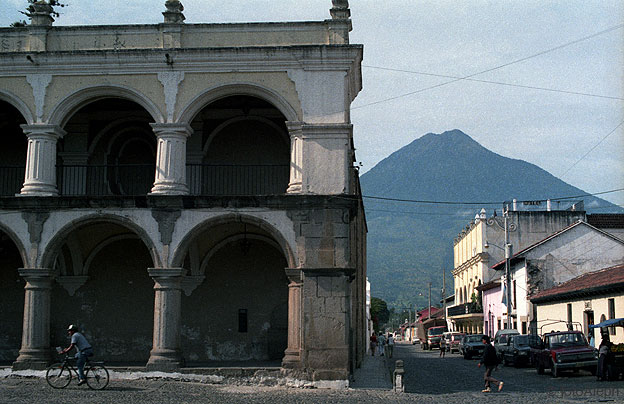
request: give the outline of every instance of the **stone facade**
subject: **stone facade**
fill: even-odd
[[[330,19],[319,22],[185,25],[180,1],[167,1],[163,25],[59,27],[35,19],[25,28],[0,28],[0,105],[4,147],[0,152],[0,229],[2,290],[0,294],[0,322],[10,325],[0,330],[0,361],[14,362],[14,368],[42,368],[50,361],[51,345],[66,345],[65,327],[76,322],[95,346],[100,360],[130,363],[165,370],[220,361],[278,361],[286,373],[312,380],[346,380],[360,363],[366,348],[366,226],[357,171],[354,167],[353,129],[349,116],[350,104],[361,89],[362,46],[349,44],[350,16],[347,1],[333,2]]]

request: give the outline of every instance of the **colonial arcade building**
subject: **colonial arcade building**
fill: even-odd
[[[366,344],[365,263],[366,226],[354,157],[350,104],[361,89],[362,46],[349,44],[350,16],[347,1],[332,1],[331,19],[315,22],[211,24],[185,24],[180,1],[168,0],[163,8],[164,22],[152,25],[54,27],[48,4],[38,2],[26,28],[0,28],[0,327],[0,361],[17,369],[45,367],[52,359],[52,347],[67,344],[66,325],[78,324],[95,348],[98,359],[113,363],[145,365],[149,369],[168,370],[227,361],[244,363],[275,362],[288,374],[310,380],[345,380],[362,359]]]

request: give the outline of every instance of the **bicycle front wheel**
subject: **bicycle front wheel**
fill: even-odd
[[[65,367],[63,363],[55,363],[47,369],[46,374],[46,380],[48,384],[52,387],[56,389],[61,389],[67,387],[71,381],[72,378],[71,371],[68,367]]]
[[[86,370],[85,376],[88,387],[95,390],[99,390],[104,389],[108,385],[109,381],[109,375],[108,371],[104,366],[100,365],[90,365]]]

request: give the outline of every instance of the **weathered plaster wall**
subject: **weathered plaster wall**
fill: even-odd
[[[249,251],[245,254],[241,253],[241,239],[224,246],[210,260],[206,269],[204,282],[195,289],[190,296],[184,295],[182,299],[182,352],[187,363],[199,363],[211,361],[254,361],[281,360],[287,345],[288,306],[288,280],[285,275],[286,261],[282,253],[266,243],[256,240],[249,240]],[[239,309],[247,310],[247,332],[239,332]]]

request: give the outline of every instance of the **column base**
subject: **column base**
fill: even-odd
[[[289,369],[297,369],[302,368],[301,355],[300,351],[292,351],[286,350],[285,355],[282,361],[282,367]]]
[[[150,195],[188,195],[189,191],[188,187],[184,184],[174,183],[161,183],[154,185],[149,194]]]
[[[159,351],[152,350],[150,357],[146,366],[146,370],[151,371],[173,371],[177,370],[181,367],[182,361],[181,355],[180,351],[176,350],[157,350]]]
[[[289,193],[300,193],[303,191],[303,187],[301,182],[296,182],[298,183],[293,183],[289,184],[289,186],[286,192]]]
[[[16,196],[58,196],[58,190],[55,186],[51,186],[43,184],[39,184],[35,185],[25,185]]]
[[[43,370],[47,368],[51,361],[50,348],[46,348],[44,349],[37,349],[21,350],[19,355],[15,362],[13,362],[12,367],[13,370],[25,370],[29,369],[36,370]]]

